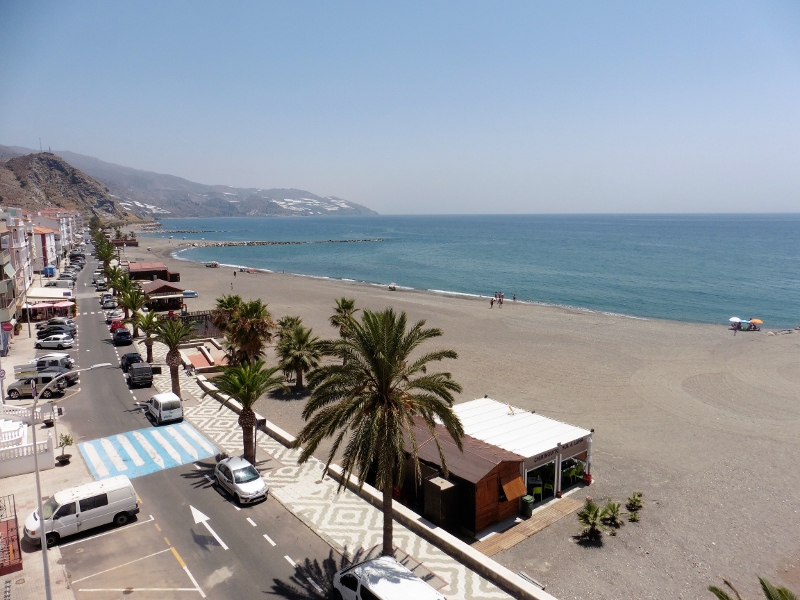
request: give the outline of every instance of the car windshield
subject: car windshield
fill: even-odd
[[[254,467],[250,465],[246,467],[233,471],[235,483],[246,483],[258,479],[260,476]]]
[[[43,518],[47,519],[51,518],[53,514],[57,509],[59,505],[52,496],[45,502],[44,502],[42,506]]]

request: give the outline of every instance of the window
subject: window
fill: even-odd
[[[73,502],[68,504],[62,505],[56,512],[53,518],[55,519],[70,515],[76,515],[76,504]]]
[[[104,493],[99,495],[85,499],[80,501],[80,508],[81,512],[83,512],[104,506],[108,505],[108,501],[107,494]]]
[[[362,586],[360,592],[361,600],[381,600],[377,596],[368,589]]]
[[[353,591],[356,591],[358,586],[358,579],[354,575],[350,574],[345,574],[347,575],[342,576],[341,581],[342,585],[347,588]]]

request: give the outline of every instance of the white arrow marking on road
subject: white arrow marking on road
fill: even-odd
[[[223,549],[228,550],[228,546],[224,543],[214,530],[212,529],[208,523],[209,517],[190,505],[190,507],[195,524],[202,523],[207,529],[212,536],[216,539]]]
[[[111,442],[107,438],[103,438],[100,442],[107,455],[118,471],[123,471],[128,469],[124,462],[119,455]]]
[[[197,450],[182,436],[180,434],[174,427],[171,426],[165,429],[175,441],[196,461],[199,457]]]
[[[144,461],[132,445],[128,439],[128,438],[123,435],[117,435],[116,439],[130,457],[136,466],[144,466]]]
[[[152,431],[152,436],[164,449],[177,464],[182,464],[183,462],[181,459],[180,455],[169,443],[163,436],[159,431]]]
[[[137,440],[141,445],[150,458],[164,470],[165,466],[163,459],[148,441],[142,433],[136,431],[131,433]]]

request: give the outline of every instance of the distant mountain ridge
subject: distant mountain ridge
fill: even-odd
[[[378,213],[363,206],[334,196],[322,197],[307,191],[294,189],[284,189],[236,188],[220,185],[211,186],[194,182],[175,176],[139,170],[110,163],[91,157],[67,151],[58,151],[54,153],[101,183],[120,204],[123,209],[144,218],[173,216],[188,217],[297,216],[326,215],[374,215]],[[35,151],[18,147],[0,146],[0,159],[23,155]]]

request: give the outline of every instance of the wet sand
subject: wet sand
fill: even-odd
[[[510,302],[490,310],[488,300],[405,291],[274,273],[236,273],[229,267],[212,268],[170,258],[179,241],[140,237],[140,248],[127,248],[128,259],[162,260],[181,275],[181,287],[198,291],[200,297],[186,301],[190,310],[212,308],[217,297],[232,290],[247,299],[262,297],[275,317],[298,314],[322,338],[337,334],[328,324],[336,297],[354,297],[359,308],[380,309],[390,306],[445,332],[434,346],[456,349],[460,359],[442,364],[464,388],[458,402],[486,396],[594,431],[594,485],[582,492],[602,501],[610,496],[622,503],[635,489],[645,493],[641,523],[626,523],[615,537],[605,537],[603,548],[583,547],[572,538],[580,529],[575,517],[566,518],[494,558],[547,584],[547,591],[562,599],[708,598],[707,586],[728,577],[745,597],[761,597],[758,574],[800,592],[800,333],[769,335],[767,330],[734,334],[727,327],[629,318]],[[259,403],[259,411],[288,431],[300,430],[303,400],[264,400]]]

